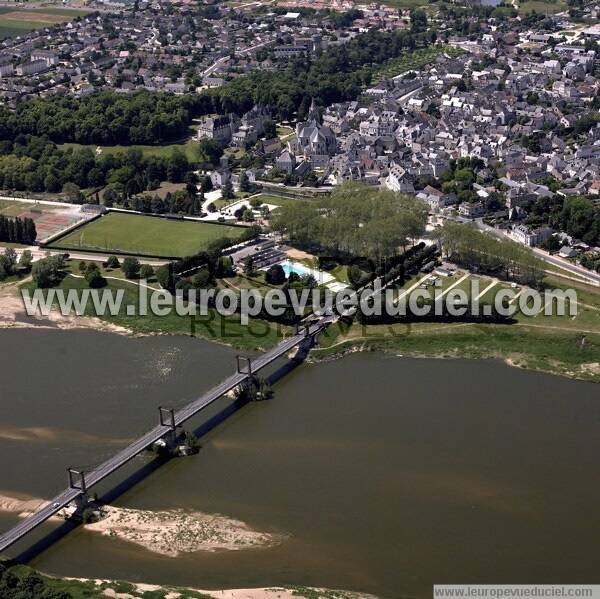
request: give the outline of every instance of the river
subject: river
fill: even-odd
[[[245,406],[205,436],[197,456],[172,460],[117,498],[116,506],[153,510],[180,508],[223,514],[243,521],[259,531],[281,534],[285,539],[276,547],[164,557],[126,542],[77,529],[36,557],[31,564],[43,571],[66,576],[100,577],[208,588],[227,588],[295,584],[363,591],[383,597],[430,596],[433,582],[555,582],[559,583],[598,582],[600,401],[597,385],[514,369],[498,362],[455,360],[419,360],[375,354],[354,354],[338,361],[300,366],[275,385],[275,400]],[[0,492],[49,497],[66,486],[65,466],[89,467],[156,423],[158,405],[179,406],[230,373],[236,351],[189,338],[160,337],[133,339],[92,331],[4,330],[0,332],[0,376],[2,481]],[[0,514],[0,528],[16,523],[14,514]],[[146,458],[140,458],[128,468],[134,472]]]

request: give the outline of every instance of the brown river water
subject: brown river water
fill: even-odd
[[[258,531],[285,536],[277,547],[187,554],[176,558],[159,555],[127,542],[77,528],[34,558],[31,564],[45,572],[67,576],[110,578],[208,588],[256,587],[291,584],[364,591],[383,597],[430,596],[433,583],[599,583],[600,495],[600,393],[597,385],[514,369],[497,362],[457,360],[418,360],[374,354],[355,354],[333,362],[302,365],[275,384],[275,399],[245,406],[204,436],[199,455],[170,461],[118,496],[113,505],[144,510],[186,509],[221,514],[243,521]],[[0,494],[22,494],[48,498],[65,488],[65,466],[89,468],[155,424],[159,405],[178,407],[230,373],[236,351],[200,340],[170,337],[135,339],[88,331],[0,330]],[[99,489],[104,492],[144,465],[149,458],[140,457]],[[55,527],[48,524],[10,551],[14,556]],[[1,531],[17,522],[17,515],[0,512]]]

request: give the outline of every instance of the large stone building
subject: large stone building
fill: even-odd
[[[234,134],[239,128],[240,118],[233,114],[224,116],[210,117],[204,118],[201,122],[198,129],[198,139],[210,139],[215,141],[222,145],[226,145],[230,143]]]
[[[310,160],[316,166],[327,165],[329,157],[335,155],[337,148],[337,140],[335,135],[330,128],[322,124],[319,113],[313,100],[308,116],[307,121],[297,124],[296,130],[297,142],[297,153],[304,154],[305,158]]]

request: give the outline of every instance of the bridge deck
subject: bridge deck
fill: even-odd
[[[125,448],[85,475],[85,482],[87,490],[97,484],[171,431],[170,425],[158,425]],[[0,537],[0,554],[31,531],[54,515],[83,493],[80,489],[68,488],[31,515]],[[250,375],[236,372],[203,395],[176,412],[174,416],[175,424],[179,426],[206,407],[245,381]],[[252,373],[256,373],[298,345],[308,336],[315,335],[330,323],[325,319],[310,326],[304,331],[284,340],[273,349],[252,360]]]

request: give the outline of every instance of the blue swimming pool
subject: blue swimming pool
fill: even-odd
[[[293,272],[301,276],[312,274],[312,271],[308,268],[299,263],[287,261],[282,262],[281,265],[287,277],[288,275]]]

